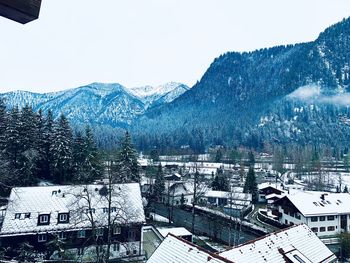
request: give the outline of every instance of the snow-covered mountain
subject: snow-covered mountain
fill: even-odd
[[[128,89],[119,84],[114,84],[94,83],[84,86],[59,92],[42,94],[23,91],[8,92],[0,95],[5,101],[6,105],[10,108],[17,106],[21,108],[27,104],[31,106],[36,110],[42,109],[45,112],[50,109],[55,117],[59,116],[63,112],[73,124],[108,125],[112,127],[126,127],[138,116],[144,113],[147,108],[156,105],[167,103],[173,100],[190,88],[182,84],[172,82],[155,88],[148,86],[142,88]]]
[[[175,82],[170,82],[163,85],[155,86],[157,87],[147,86],[131,88],[130,92],[141,99],[146,106],[146,107],[158,105],[171,102],[182,94],[190,89],[189,87],[183,84]]]

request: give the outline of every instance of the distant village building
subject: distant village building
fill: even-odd
[[[138,256],[142,255],[141,228],[145,221],[144,213],[139,184],[132,183],[128,184],[113,184],[110,211],[106,195],[107,191],[106,185],[76,185],[33,187],[23,187],[13,188],[10,197],[0,234],[0,247],[14,247],[24,242],[29,242],[37,252],[43,252],[47,250],[47,244],[51,241],[57,239],[66,244],[66,248],[81,256],[94,245],[93,240],[97,241],[99,245],[105,246],[108,234],[107,227],[109,213],[112,219],[112,235],[111,258],[125,258]],[[92,232],[92,219],[94,220],[95,232]]]
[[[279,218],[279,222],[286,225],[300,224],[303,223],[308,225],[311,229],[314,232],[319,236],[324,236],[335,235],[341,232],[348,231],[350,230],[350,193],[330,193],[307,191],[287,195],[273,203],[278,211]]]
[[[264,203],[268,202],[267,201],[266,197],[272,194],[279,195],[281,195],[283,192],[282,187],[277,183],[271,183],[267,182],[269,183],[263,183],[258,185],[258,189],[259,193],[258,198],[258,202]]]

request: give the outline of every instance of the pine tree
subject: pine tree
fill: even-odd
[[[54,128],[54,141],[51,146],[51,150],[53,153],[54,177],[55,183],[64,183],[68,179],[71,174],[72,170],[72,133],[71,128],[68,121],[64,115],[62,114],[59,119]]]
[[[55,132],[54,128],[56,124],[53,118],[52,112],[53,111],[49,110],[44,121],[43,133],[42,152],[42,159],[40,169],[40,174],[45,178],[49,180],[53,180],[54,178],[54,162],[53,158],[54,150],[53,144],[55,140]]]
[[[158,168],[156,175],[155,182],[154,186],[153,195],[156,200],[160,200],[165,190],[165,181],[163,172],[161,163],[160,165],[159,163]]]
[[[120,148],[116,156],[116,160],[114,164],[113,170],[115,181],[119,183],[132,182],[139,182],[140,180],[139,171],[139,167],[137,159],[137,154],[131,142],[131,138],[130,134],[126,131],[124,138],[122,139]]]
[[[0,153],[2,153],[3,152],[6,145],[6,137],[5,135],[6,129],[8,122],[8,115],[6,109],[6,107],[2,98],[0,98]]]
[[[17,170],[19,163],[18,165],[20,151],[21,147],[20,146],[20,136],[19,131],[20,127],[19,112],[18,107],[14,107],[10,112],[8,120],[8,124],[6,127],[5,134],[6,142],[5,149],[4,154],[5,152],[5,157],[9,162],[10,167],[15,170]]]
[[[254,169],[251,165],[249,168],[244,186],[243,192],[252,194],[252,201],[255,203],[258,199],[258,191]]]

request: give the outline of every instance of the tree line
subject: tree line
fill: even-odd
[[[1,99],[0,101],[0,194],[8,193],[12,186],[26,186],[35,185],[41,180],[46,180],[57,184],[77,182],[90,182],[95,179],[100,177],[102,173],[102,165],[101,158],[94,141],[94,137],[90,128],[87,126],[84,132],[73,132],[73,131],[66,117],[62,115],[55,121],[50,110],[45,114],[40,110],[36,113],[31,107],[26,106],[20,110],[17,106],[8,111],[4,103]]]

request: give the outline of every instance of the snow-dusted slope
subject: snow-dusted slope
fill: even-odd
[[[185,92],[189,90],[189,87],[183,84],[174,82],[170,82],[163,85],[160,85],[156,87],[148,86],[132,88],[130,90],[133,94],[141,99],[147,107],[148,107],[165,103],[169,103],[181,95]]]
[[[27,104],[37,110],[41,109],[45,112],[50,109],[55,117],[59,116],[63,112],[73,124],[108,125],[115,127],[126,127],[138,116],[144,113],[147,108],[153,104],[157,104],[167,103],[175,99],[188,89],[186,85],[175,83],[169,83],[155,88],[151,87],[146,87],[129,90],[119,84],[92,83],[88,85],[77,88],[59,92],[41,94],[22,91],[18,91],[0,94],[0,97],[4,98],[6,105],[10,108],[17,106],[21,108]]]

